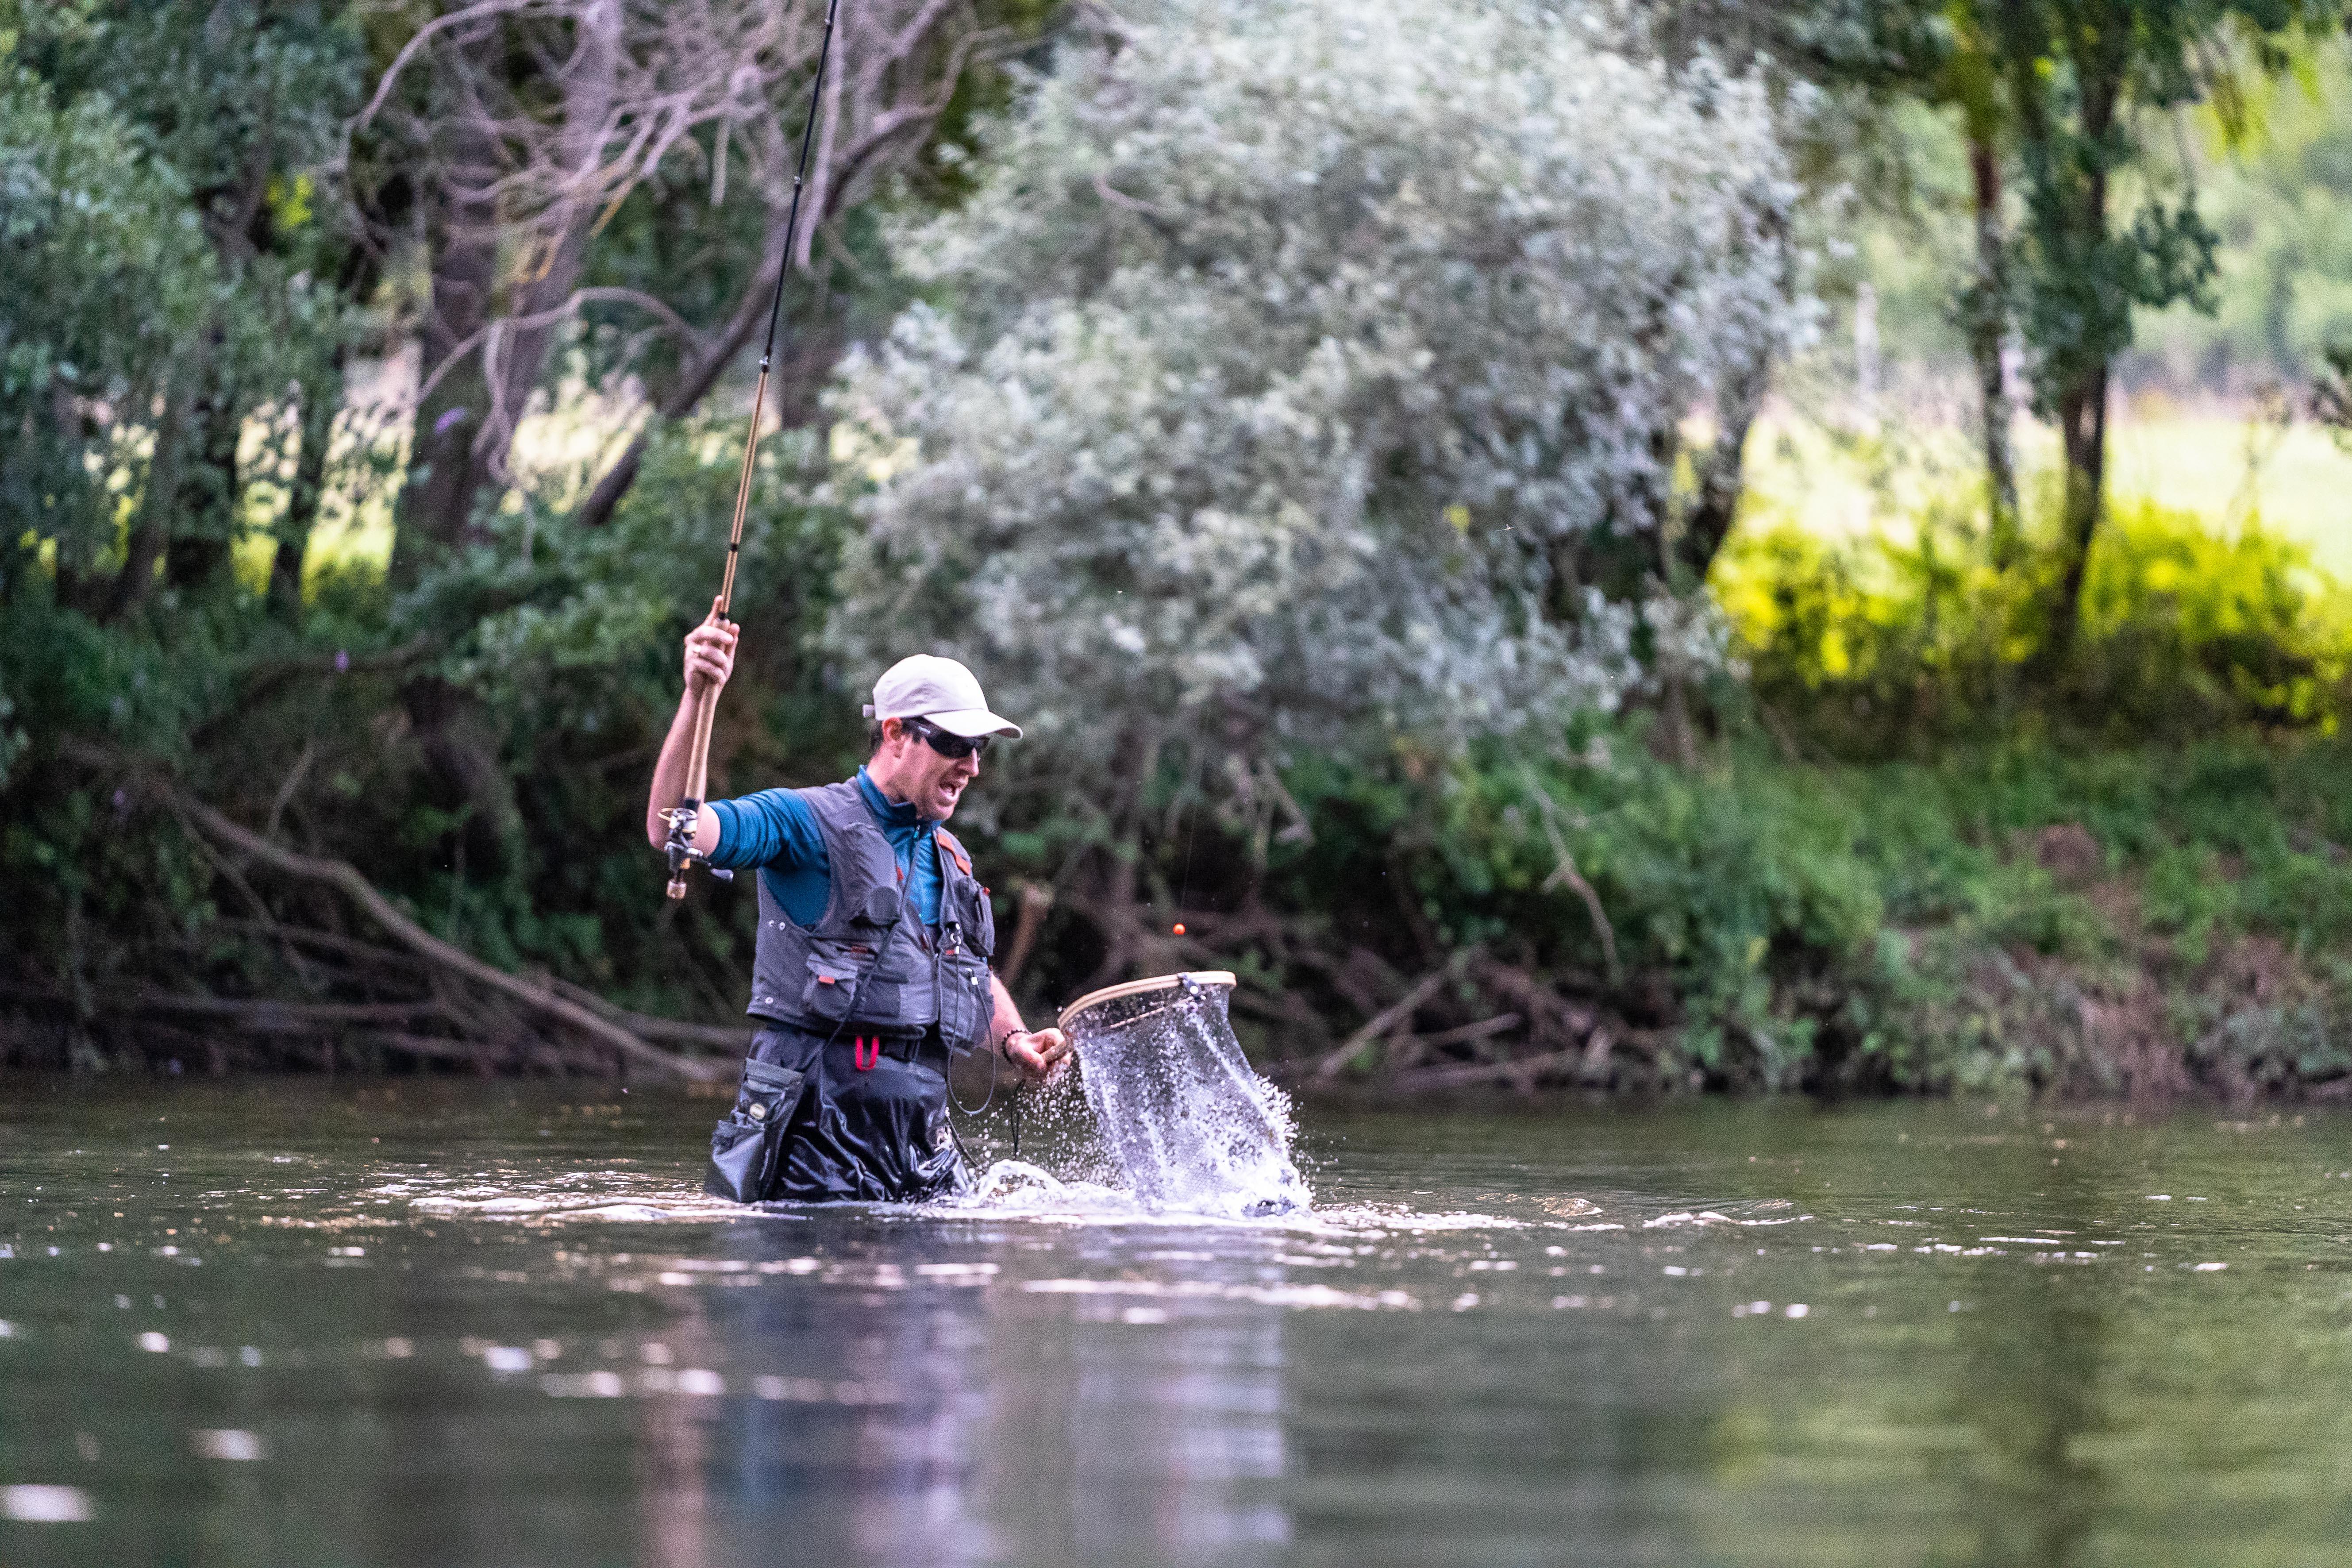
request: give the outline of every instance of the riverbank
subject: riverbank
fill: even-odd
[[[2066,1096],[2333,1098],[2352,1082],[2352,754],[2340,742],[2236,742],[2106,753],[2032,743],[1955,754],[1937,763],[1792,764],[1753,748],[1729,748],[1694,769],[1619,751],[1604,763],[1469,766],[1368,815],[1365,789],[1313,799],[1318,822],[1356,821],[1390,843],[1381,875],[1405,895],[1360,898],[1353,944],[1344,902],[1315,938],[1293,940],[1286,996],[1321,995],[1323,1016],[1366,1020],[1333,1043],[1307,1042],[1315,1021],[1243,994],[1243,1034],[1295,1081],[1416,1090],[1559,1085],[1639,1093],[1774,1089],[1836,1094],[2028,1090]],[[1304,856],[1280,893],[1337,888],[1363,848],[1334,831],[1318,867]],[[1412,973],[1382,975],[1374,945],[1384,929],[1417,934],[1434,960]]]
[[[2330,1100],[2352,1089],[2352,749],[2339,739],[2235,740],[2126,752],[2021,742],[1913,763],[1791,763],[1759,741],[1713,742],[1694,763],[1661,759],[1636,731],[1611,730],[1541,758],[1496,749],[1447,759],[1402,750],[1377,766],[1304,763],[1287,776],[1302,831],[1262,837],[1189,820],[1143,844],[1132,903],[1045,893],[1020,874],[1046,858],[1013,833],[976,845],[997,890],[1005,960],[1032,1016],[1049,1012],[1108,969],[1236,969],[1235,1025],[1255,1060],[1297,1089],[1407,1101],[1493,1089],[1656,1094],[1780,1091],[1852,1095],[2027,1092],[2069,1097]],[[738,889],[698,889],[696,928],[719,933],[715,996],[697,1010],[529,966],[501,992],[413,948],[326,882],[231,841],[211,853],[283,919],[275,926],[215,909],[196,924],[211,966],[124,983],[75,1018],[69,996],[16,985],[0,1006],[0,1065],[123,1072],[596,1073],[722,1076],[740,1033],[721,964],[747,962],[749,942],[723,945],[751,900]],[[625,1033],[647,1047],[626,1060],[609,1042]]]
[[[1925,512],[1907,536],[1832,542],[1759,519],[1726,547],[1685,647],[1648,649],[1649,679],[1615,717],[1469,743],[1362,722],[1330,746],[1276,748],[1262,766],[1217,772],[1173,749],[1138,747],[1114,802],[1066,788],[1055,763],[1087,727],[1046,728],[992,758],[959,828],[996,894],[1001,966],[1034,1019],[1096,984],[1187,967],[1236,970],[1235,1026],[1258,1061],[1293,1084],[1411,1101],[1466,1089],[2329,1097],[2352,1080],[2352,598],[2292,542],[2146,508],[2110,521],[2094,554],[2079,640],[2047,647],[2048,518],[2002,553],[1951,507]],[[0,616],[0,682],[17,701],[0,754],[0,1066],[89,1072],[590,1074],[720,1080],[740,1047],[755,910],[748,880],[668,903],[643,834],[643,782],[676,701],[675,641],[703,584],[693,545],[732,494],[730,446],[653,451],[647,483],[603,536],[541,528],[529,565],[468,557],[396,598],[379,576],[335,577],[286,616],[244,596],[186,597],[105,628],[27,577]],[[845,778],[860,760],[856,693],[824,651],[830,562],[853,522],[763,489],[742,591],[761,610],[721,713],[713,774],[724,794]]]

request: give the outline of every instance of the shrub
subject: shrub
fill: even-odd
[[[1709,583],[1731,622],[1758,700],[1785,733],[1843,757],[1926,756],[1945,746],[2053,728],[2115,743],[2175,743],[2230,728],[2335,733],[2352,700],[2352,595],[2313,564],[2309,549],[2251,524],[2234,532],[2219,532],[2196,517],[2146,501],[2118,511],[2099,533],[2085,581],[2082,639],[2062,668],[2045,658],[2045,608],[2059,566],[2041,533],[2016,562],[2000,563],[1958,494],[1925,507],[1907,539],[1877,535],[1832,542],[1783,518],[1740,529],[1719,555]]]

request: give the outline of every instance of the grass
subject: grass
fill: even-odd
[[[2221,407],[2187,405],[2152,395],[2121,405],[2110,427],[2109,498],[2119,510],[2147,500],[2204,519],[2218,531],[2233,531],[2254,519],[2273,533],[2309,546],[2316,565],[2341,579],[2352,576],[2352,457],[2324,431],[2304,423],[2281,426]],[[1759,422],[1748,447],[1748,521],[1792,520],[1828,538],[1884,531],[1902,536],[1931,500],[1979,478],[1982,470],[1971,430],[1945,413],[1932,411],[1891,420],[1878,431],[1857,434],[1780,412]],[[2059,458],[2054,430],[2021,418],[2016,430],[2023,482],[2029,487],[2055,474]]]

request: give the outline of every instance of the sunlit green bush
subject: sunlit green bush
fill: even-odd
[[[1790,742],[1848,756],[1926,755],[1940,745],[2055,728],[2116,742],[2179,740],[2236,727],[2336,732],[2352,702],[2352,593],[2316,568],[2307,547],[2263,530],[2258,521],[2229,532],[2151,501],[2118,510],[2095,541],[2084,593],[2082,640],[2062,658],[2047,646],[2047,610],[2058,571],[2053,553],[2031,531],[2013,561],[1999,561],[1963,494],[1926,506],[1906,539],[1880,534],[1839,542],[1783,518],[1737,531],[1717,562],[1709,584],[1735,627],[1765,715]]]

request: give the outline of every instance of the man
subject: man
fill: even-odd
[[[1020,728],[990,710],[977,679],[955,660],[919,654],[896,663],[874,687],[870,760],[848,782],[806,789],[776,789],[699,806],[691,842],[716,867],[757,871],[760,917],[750,1014],[760,1020],[734,1112],[715,1130],[709,1190],[741,1201],[922,1201],[957,1190],[968,1178],[948,1120],[947,1067],[951,1058],[980,1047],[996,1050],[1031,1078],[1045,1074],[1070,1048],[1059,1029],[1027,1032],[1008,991],[988,968],[995,934],[990,903],[961,846],[942,826],[976,776],[992,737],[1019,738]],[[682,796],[695,708],[730,678],[739,632],[714,612],[685,638],[686,692],[655,769],[646,817],[647,838],[658,847],[667,840],[667,811]]]

